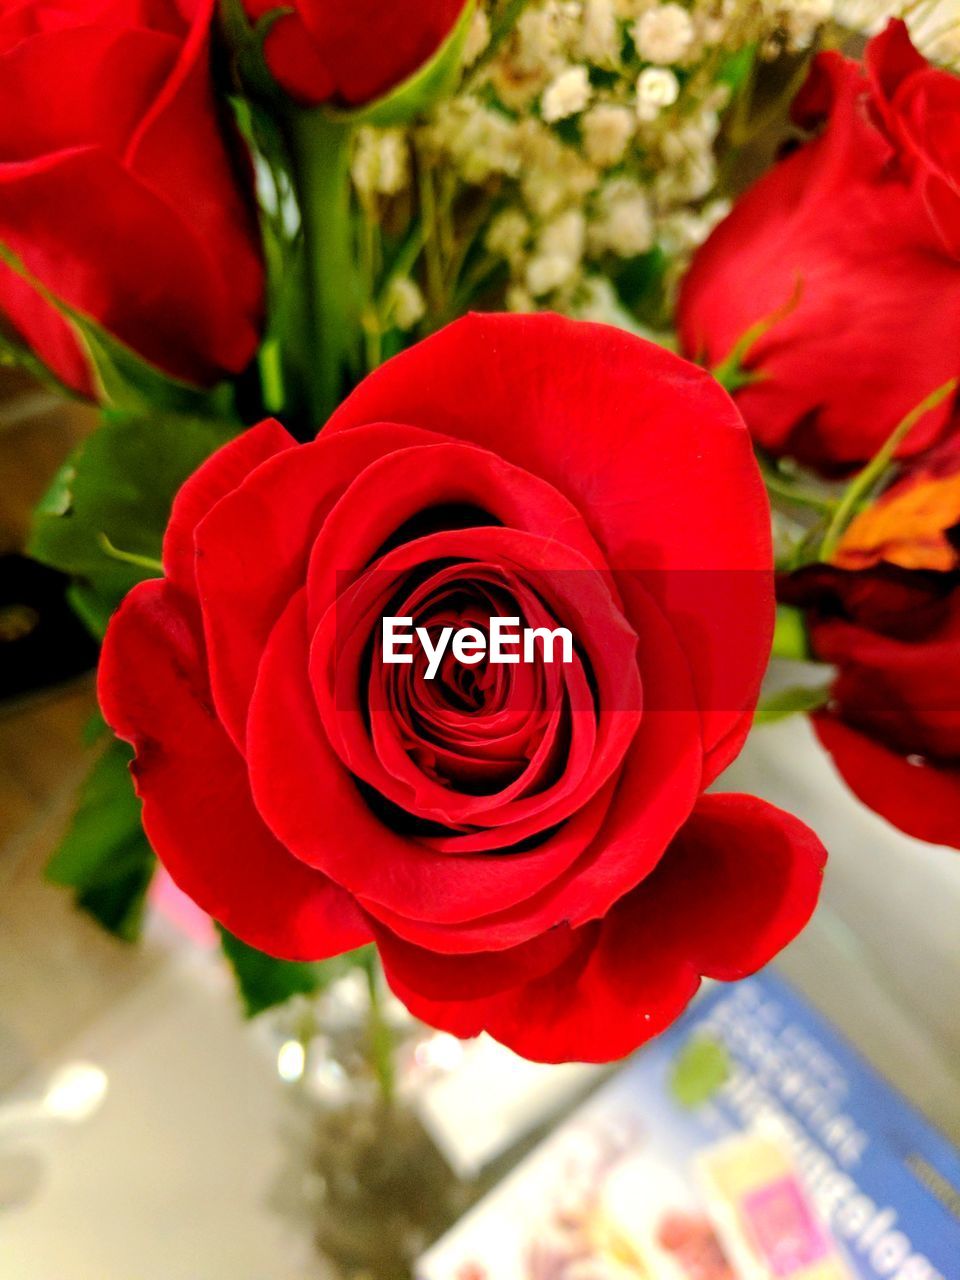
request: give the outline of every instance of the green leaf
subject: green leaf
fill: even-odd
[[[837,503],[831,520],[824,534],[819,553],[820,561],[830,562],[837,551],[847,528],[862,505],[869,503],[882,485],[888,469],[893,463],[898,449],[916,425],[930,412],[936,409],[947,399],[954,396],[960,383],[960,379],[952,378],[929,394],[902,419],[867,465],[853,477]]]
[[[224,423],[166,413],[148,418],[111,414],[68,460],[37,507],[28,551],[38,560],[73,576],[71,602],[94,632],[101,635],[109,616],[129,589],[146,577],[157,576],[163,536],[173,498],[183,481],[213,452],[235,434],[235,427]]]
[[[730,87],[731,93],[735,93],[745,85],[753,68],[757,50],[757,44],[753,42],[742,47],[729,54],[722,63],[717,73],[716,80]]]
[[[736,342],[728,355],[710,370],[714,378],[731,394],[744,387],[762,380],[765,375],[761,372],[745,368],[745,362],[750,356],[757,343],[795,310],[801,300],[803,289],[802,279],[797,277],[792,294],[781,306],[764,316],[746,330]]]
[[[797,661],[806,661],[812,657],[806,627],[805,616],[802,610],[793,606],[778,603],[776,607],[775,626],[771,649],[772,657]]]
[[[732,1070],[732,1063],[728,1051],[722,1042],[708,1035],[698,1034],[689,1039],[674,1061],[669,1081],[670,1092],[681,1106],[691,1109],[697,1108],[710,1100],[730,1077]]]
[[[39,359],[27,346],[8,334],[0,333],[0,367],[18,367],[26,370],[33,378],[58,395],[66,397],[73,397],[75,393],[59,380]]]
[[[282,1003],[296,994],[313,994],[323,987],[320,964],[294,962],[275,959],[252,948],[218,925],[222,949],[234,973],[246,1016],[253,1017],[267,1009]]]
[[[78,808],[65,837],[45,869],[48,880],[73,890],[76,904],[96,919],[105,929],[124,941],[135,942],[141,931],[146,894],[155,866],[155,857],[142,830],[139,802],[135,796],[128,768],[133,753],[126,744],[114,739],[97,761],[82,789]]]
[[[218,924],[222,950],[233,971],[246,1016],[251,1018],[268,1009],[284,1003],[295,995],[311,995],[319,992],[354,968],[367,966],[373,947],[367,947],[322,961],[312,962],[296,962],[276,959],[251,947]]]
[[[759,725],[775,723],[797,714],[811,713],[826,705],[831,695],[830,684],[821,686],[794,686],[778,692],[763,700],[757,708],[754,717],[754,724]]]
[[[0,259],[68,322],[87,353],[98,389],[98,398],[111,407],[139,412],[167,409],[182,413],[229,413],[232,390],[225,384],[215,391],[208,392],[166,374],[137,354],[105,329],[94,319],[57,296],[25,265],[21,258],[0,242]]]

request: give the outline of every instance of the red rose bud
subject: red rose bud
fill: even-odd
[[[811,716],[817,734],[848,786],[862,802],[907,834],[931,842],[960,848],[960,584],[957,573],[907,569],[882,561],[867,569],[852,572],[830,565],[811,566],[782,581],[779,594],[785,602],[806,608],[811,649],[816,658],[839,668],[827,707]],[[895,494],[889,499],[892,511],[903,498]]]
[[[172,375],[201,385],[244,368],[257,346],[263,283],[255,220],[244,189],[248,175],[239,173],[225,143],[209,73],[209,32],[214,0],[158,0],[151,4],[35,1],[4,7],[0,20],[0,241],[58,299],[86,314],[147,360]],[[0,308],[16,332],[65,383],[84,394],[93,392],[91,371],[71,328],[58,311],[10,267],[0,263]]]
[[[275,79],[296,100],[306,107],[326,103],[355,108],[385,95],[428,62],[451,33],[468,0],[419,0],[415,5],[392,3],[381,0],[296,0],[285,6],[274,0],[243,0],[243,7],[253,23],[281,8],[286,12],[270,22],[264,45],[265,62]]]
[[[98,685],[105,716],[136,751],[134,773],[149,839],[177,883],[249,945],[286,958],[317,959],[376,940],[392,987],[417,1016],[463,1037],[485,1031],[537,1060],[608,1060],[627,1053],[679,1015],[705,975],[732,981],[764,965],[806,922],[818,896],[825,851],[799,821],[748,795],[704,793],[746,739],[772,637],[773,585],[769,512],[748,435],[730,399],[705,372],[620,330],[543,316],[469,316],[380,367],[339,408],[315,442],[298,447],[280,425],[267,421],[218,452],[182,487],[164,543],[165,578],[138,585],[109,624]],[[540,632],[529,661],[509,663],[528,627]],[[555,636],[553,661],[538,658],[546,632]],[[383,661],[385,645],[411,661]],[[493,616],[503,618],[507,639],[494,635]]]
[[[737,392],[738,404],[756,441],[775,455],[787,454],[826,472],[846,470],[871,458],[902,417],[934,388],[960,373],[960,78],[930,66],[912,46],[904,23],[895,20],[867,46],[865,68],[833,51],[819,55],[792,109],[798,124],[822,127],[817,137],[790,153],[743,196],[697,254],[681,291],[678,320],[684,351],[719,366],[749,329],[766,317],[777,317],[745,355],[746,370],[757,376]],[[899,450],[901,457],[925,450],[942,432],[952,410],[946,402],[911,433]]]

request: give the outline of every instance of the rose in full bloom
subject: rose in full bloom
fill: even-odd
[[[847,784],[864,803],[902,830],[921,839],[960,848],[960,560],[956,548],[960,519],[960,447],[953,438],[917,464],[850,526],[831,564],[812,566],[782,580],[781,599],[806,609],[809,638],[815,658],[838,667],[828,706],[813,716],[814,729]]]
[[[266,421],[217,453],[179,491],[166,535],[163,578],[138,585],[112,619],[99,673],[101,705],[115,731],[134,745],[145,829],[172,876],[198,903],[251,945],[285,958],[318,958],[376,940],[390,984],[416,1015],[462,1036],[485,1030],[529,1058],[606,1060],[625,1053],[676,1017],[706,975],[733,980],[761,966],[803,927],[817,898],[825,853],[814,835],[795,819],[751,796],[703,793],[744,743],[770,645],[773,597],[769,513],[747,434],[729,397],[701,370],[624,332],[547,315],[466,318],[382,366],[345,401],[314,443],[298,446],[278,424]],[[573,662],[505,665],[448,663],[428,682],[419,656],[411,666],[383,662],[382,616],[408,617],[435,637],[443,625],[489,627],[493,615],[573,633]]]
[[[867,46],[865,68],[833,51],[819,55],[792,109],[797,123],[820,132],[773,167],[737,203],[696,256],[681,293],[678,322],[685,352],[717,364],[753,324],[776,317],[747,354],[746,369],[758,377],[738,391],[737,402],[756,441],[775,455],[787,454],[826,472],[848,469],[872,457],[900,420],[923,399],[960,372],[960,78],[930,66],[913,47],[903,23],[895,20]],[[941,434],[952,412],[946,401],[911,432],[899,450],[902,457],[923,451]]]
[[[280,5],[277,0],[243,0],[245,12],[253,22],[268,16],[271,22],[264,43],[265,60],[274,78],[296,100],[307,106],[323,103],[355,107],[380,97],[401,83],[432,57],[451,33],[467,0],[418,0],[417,5],[386,3],[382,0],[296,0],[290,5]],[[285,10],[278,18],[270,16],[278,9]]]
[[[255,220],[247,196],[248,177],[231,158],[214,99],[209,66],[212,0],[22,0],[2,6],[0,25],[0,240],[55,297],[76,307],[163,371],[201,385],[244,368],[257,347],[263,283]],[[0,264],[0,311],[15,331],[68,386],[86,395],[93,392],[90,368],[67,321],[7,265]]]

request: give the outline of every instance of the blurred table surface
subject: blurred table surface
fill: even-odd
[[[273,1062],[256,1030],[242,1023],[227,977],[216,958],[158,928],[139,949],[113,942],[70,906],[65,893],[42,881],[42,867],[70,813],[78,781],[90,760],[80,732],[94,704],[90,680],[37,697],[0,715],[0,1088],[9,1100],[37,1090],[51,1070],[65,1061],[90,1060],[105,1069],[110,1087],[103,1108],[81,1127],[41,1130],[17,1142],[0,1137],[0,1280],[310,1280],[319,1273],[300,1234],[270,1206],[271,1187],[283,1160],[279,1091]],[[916,1105],[957,1142],[960,1133],[960,854],[907,840],[857,803],[840,784],[803,721],[760,729],[723,782],[729,788],[755,792],[798,812],[818,830],[831,853],[821,908],[809,929],[785,954],[780,967]],[[32,504],[70,445],[90,424],[37,401],[34,413],[0,429],[0,550],[18,545]]]

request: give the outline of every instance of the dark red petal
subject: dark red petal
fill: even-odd
[[[477,315],[465,318],[392,360],[368,377],[334,414],[326,430],[333,435],[383,418],[406,420],[489,449],[551,484],[574,504],[614,569],[639,571],[676,621],[678,636],[689,656],[704,722],[707,751],[742,728],[745,712],[752,708],[768,655],[772,615],[771,555],[768,507],[747,434],[732,402],[707,374],[658,347],[618,330],[544,314],[527,316]],[[719,588],[705,607],[682,583],[690,570],[717,574],[754,573],[752,599],[740,590],[732,600]],[[732,698],[726,658],[735,655],[750,679]],[[672,606],[675,593],[683,597],[680,609]]]
[[[189,595],[196,596],[196,554],[195,537],[197,526],[219,500],[236,488],[265,460],[295,446],[295,441],[277,421],[269,419],[244,432],[218,450],[185,481],[174,499],[163,545],[163,561],[165,574],[170,582]]]
[[[498,524],[552,540],[579,553],[590,566],[604,570],[607,564],[582,515],[570,501],[548,483],[487,450],[423,433],[420,446],[409,447],[398,426],[394,430],[393,449],[383,448],[384,456],[361,471],[333,508],[312,552],[308,586],[311,625],[317,625],[330,605],[346,589],[350,576],[364,568],[397,530],[434,509],[468,507],[476,509],[475,525]],[[327,430],[321,439],[339,439]],[[355,428],[346,439],[358,436]],[[405,540],[412,541],[416,534],[411,532]]]
[[[539,1061],[606,1061],[621,1057],[660,1031],[681,1013],[704,975],[730,981],[745,976],[769,961],[805,925],[817,901],[825,857],[821,843],[802,823],[754,797],[735,795],[705,796],[655,872],[598,923],[578,931],[579,945],[551,972],[530,971],[523,949],[490,957],[498,968],[492,994],[471,1000],[456,967],[463,959],[449,960],[378,935],[389,982],[415,1015],[462,1036],[486,1031],[523,1056]],[[444,992],[444,966],[451,964],[452,1000]],[[482,989],[481,957],[471,957],[477,987]],[[505,986],[511,958],[515,960],[516,987]]]
[[[439,854],[417,840],[397,834],[372,812],[325,737],[308,679],[305,603],[302,595],[295,597],[273,631],[265,650],[249,714],[247,754],[254,799],[261,814],[285,847],[344,886],[372,912],[382,905],[419,921],[455,924],[517,904],[554,880],[580,852],[596,825],[598,812],[589,806],[581,816],[587,830],[573,843],[561,837],[522,854],[461,857]]]
[[[376,562],[326,614],[311,646],[311,679],[329,742],[352,772],[412,813],[417,797],[388,773],[375,749],[367,724],[368,715],[385,709],[359,707],[354,696],[364,647],[397,581],[429,561],[463,560],[462,577],[469,579],[471,557],[524,576],[547,603],[559,623],[568,625],[588,659],[596,685],[596,703],[585,681],[568,682],[568,691],[582,690],[572,715],[597,724],[597,742],[580,781],[569,768],[555,788],[536,796],[521,796],[494,807],[497,797],[473,797],[423,782],[419,797],[439,806],[417,814],[454,825],[471,822],[489,825],[533,819],[515,838],[526,838],[567,817],[595,794],[619,765],[641,719],[642,687],[636,659],[637,637],[617,607],[606,580],[580,554],[558,542],[514,529],[484,527],[441,532],[401,545]]]
[[[960,768],[910,760],[908,756],[895,752],[827,712],[821,712],[812,717],[816,733],[847,785],[864,804],[903,832],[920,840],[960,849]]]
[[[328,69],[329,79],[313,85],[301,78],[302,58],[297,56],[292,66],[281,56],[293,52],[288,44],[268,51],[271,67],[283,83],[290,82],[308,105],[333,97],[355,106],[381,96],[407,78],[434,54],[455,25],[466,0],[419,0],[416,6],[385,5],[382,0],[297,0],[296,13],[303,26],[303,39],[311,42],[319,60]],[[261,8],[264,0],[253,0]]]
[[[320,52],[312,42],[300,16],[293,11],[277,18],[269,28],[264,44],[264,54],[271,72],[281,86],[298,101],[308,105],[326,101],[334,96],[336,87],[333,77]]]
[[[896,156],[901,144],[866,111],[866,85],[858,65],[834,53],[821,55],[798,102],[802,116],[830,112],[825,133],[790,154],[751,187],[698,251],[684,281],[678,305],[678,324],[683,350],[714,365],[727,356],[752,325],[781,313],[752,347],[745,365],[761,377],[738,391],[736,400],[756,440],[765,448],[829,472],[868,461],[900,420],[956,371],[955,353],[960,346],[960,272],[945,254],[922,198],[922,183],[911,180]],[[927,448],[947,426],[952,406],[946,401],[911,432],[899,454],[910,456]],[[909,317],[911,342],[903,343],[904,317]]]
[[[58,152],[38,160],[0,164],[0,238],[57,297],[88,314],[143,357],[175,376],[198,383],[211,383],[226,369],[237,373],[251,357],[259,338],[255,322],[236,305],[220,278],[211,274],[210,253],[172,204],[123,167],[121,161],[99,146]],[[46,301],[23,287],[10,296],[5,290],[2,310],[44,361],[53,361],[62,341],[62,320]],[[53,364],[54,371],[71,381],[72,373]],[[69,219],[62,215],[65,200],[71,206]],[[76,191],[84,191],[83,201],[70,199]]]
[[[243,748],[247,709],[263,648],[271,629],[291,597],[304,582],[311,547],[332,506],[357,472],[389,450],[436,439],[427,433],[401,426],[380,425],[338,440],[323,436],[250,470],[251,474],[210,511],[194,535],[200,556],[197,571],[213,693],[222,722],[237,746]],[[371,514],[369,510],[357,522],[361,527]]]
[[[0,82],[0,162],[32,160],[74,148],[99,144],[119,158],[143,113],[161,89],[179,53],[179,41],[169,35],[147,29],[91,24],[45,33],[42,38],[23,41],[5,54]]]
[[[143,823],[150,842],[174,880],[196,903],[251,946],[288,959],[319,959],[357,947],[371,939],[366,923],[354,900],[325,876],[298,861],[271,835],[254,808],[243,762],[218,723],[209,703],[199,625],[193,604],[166,581],[156,580],[140,584],[129,594],[107,630],[99,673],[99,696],[104,715],[119,736],[133,744],[137,755],[132,770],[143,805]]]
[[[176,61],[164,85],[141,120],[125,151],[125,165],[148,187],[168,200],[172,192],[190,193],[186,200],[174,201],[206,258],[207,271],[221,289],[225,310],[219,334],[210,336],[217,341],[218,360],[231,372],[239,372],[254,354],[238,322],[242,317],[257,334],[262,323],[264,280],[260,236],[255,209],[253,168],[238,139],[229,136],[230,122],[224,119],[223,104],[216,98],[211,73],[211,32],[216,22],[217,0],[192,0],[187,10],[190,23]]]
[[[577,926],[598,919],[649,875],[692,810],[700,793],[702,754],[699,717],[691,705],[694,700],[684,657],[665,618],[649,600],[638,631],[640,666],[653,688],[669,690],[670,698],[666,705],[647,707],[605,813],[602,827],[591,843],[524,902],[491,915],[459,923],[455,928],[413,918],[402,902],[369,904],[369,910],[396,934],[423,947],[444,953],[510,947],[563,921]],[[642,588],[628,582],[626,589],[637,594]],[[631,601],[636,616],[641,603],[638,597]]]
[[[864,54],[864,64],[874,93],[879,103],[887,107],[904,81],[917,72],[924,70],[928,64],[912,43],[906,23],[900,19],[891,18],[884,30],[869,41]]]

